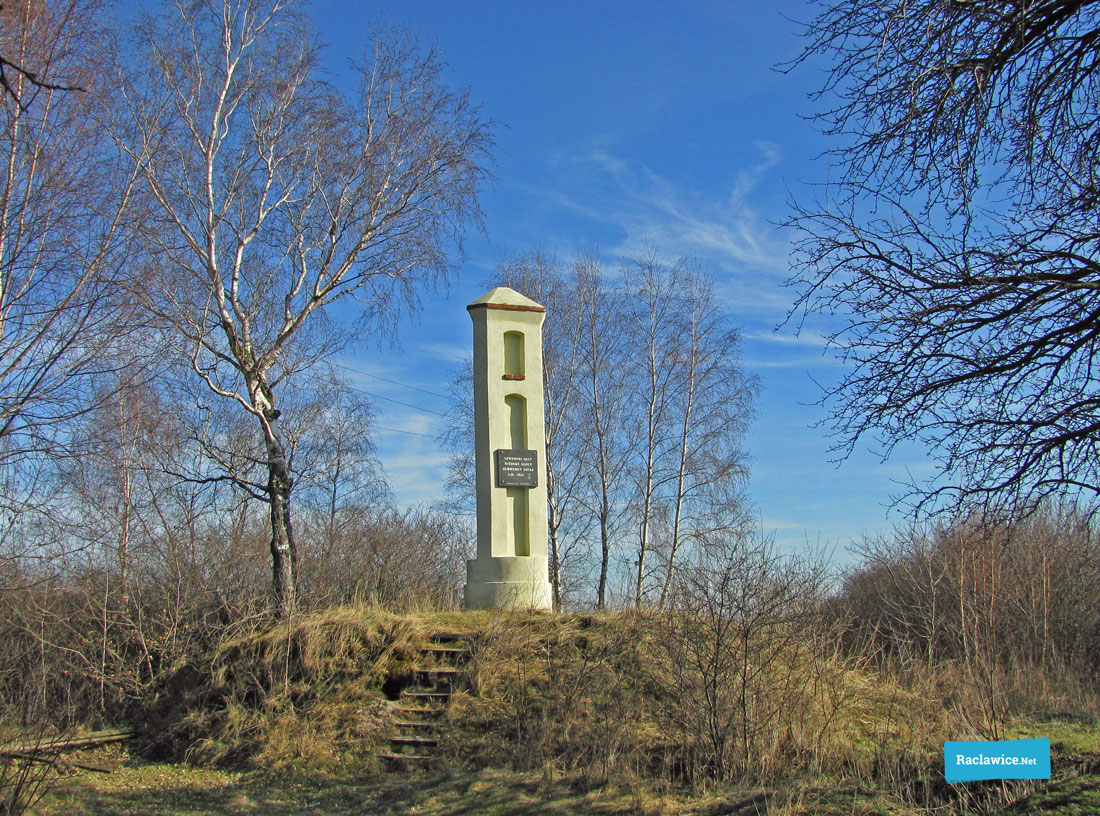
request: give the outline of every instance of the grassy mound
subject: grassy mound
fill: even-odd
[[[492,766],[541,771],[549,777],[584,773],[594,785],[618,778],[643,778],[671,785],[740,779],[766,783],[795,772],[868,774],[904,760],[921,766],[942,764],[942,741],[959,733],[960,725],[943,697],[926,686],[907,687],[875,674],[858,661],[846,659],[814,635],[788,627],[733,638],[731,630],[717,633],[695,619],[625,614],[516,617],[499,616],[481,632],[471,665],[469,693],[457,695],[451,707],[449,748],[453,759],[470,767]]]
[[[371,758],[387,727],[386,699],[411,682],[421,646],[435,633],[471,625],[474,621],[447,615],[395,615],[367,606],[327,609],[220,645],[205,660],[179,666],[156,698],[143,731],[142,752],[151,758],[185,760],[203,764],[226,765],[252,764],[276,770],[292,762],[322,768]]]
[[[634,614],[568,615],[495,613],[395,615],[369,607],[330,609],[220,645],[205,661],[180,667],[163,691],[146,734],[145,755],[267,770],[352,771],[371,764],[390,731],[391,705],[426,658],[421,650],[437,633],[469,633],[470,654],[443,726],[439,756],[451,773],[465,775],[490,768],[582,792],[596,788],[645,789],[659,797],[670,791],[731,791],[775,810],[845,812],[854,802],[875,803],[869,812],[990,812],[1040,789],[1035,783],[944,785],[942,769],[944,739],[983,738],[979,703],[950,666],[885,674],[871,670],[869,662],[845,657],[826,633],[786,623],[749,631],[697,617]],[[1100,751],[1085,745],[1069,766],[1057,755],[1054,766],[1068,774],[1091,773]],[[1050,724],[1022,723],[1020,733],[1054,733]],[[1096,740],[1094,719],[1082,738]]]

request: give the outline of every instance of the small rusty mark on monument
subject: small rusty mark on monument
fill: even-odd
[[[515,487],[533,488],[538,486],[537,458],[537,450],[499,449],[495,451],[496,477],[497,488]]]

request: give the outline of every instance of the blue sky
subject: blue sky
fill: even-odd
[[[446,458],[432,437],[439,431],[439,415],[410,409],[382,397],[442,412],[447,375],[469,348],[472,333],[464,305],[481,294],[484,278],[505,254],[539,247],[565,260],[593,246],[610,265],[648,246],[670,259],[689,254],[712,267],[726,306],[743,331],[746,368],[760,376],[763,389],[747,446],[753,460],[750,493],[764,527],[783,545],[824,544],[843,552],[850,542],[902,519],[885,508],[898,480],[930,473],[919,451],[898,451],[886,462],[865,444],[838,468],[831,459],[818,386],[837,377],[842,368],[824,349],[825,324],[778,331],[794,295],[786,287],[790,234],[774,225],[788,217],[790,195],[826,177],[822,139],[803,117],[812,110],[807,94],[822,77],[810,66],[786,75],[773,69],[799,52],[798,23],[813,11],[807,2],[771,2],[448,2],[437,0],[368,3],[328,0],[311,7],[333,72],[360,53],[376,23],[407,26],[445,53],[451,85],[467,86],[484,113],[498,124],[495,181],[484,193],[485,235],[471,235],[457,278],[447,293],[427,298],[421,319],[403,324],[397,350],[366,349],[343,362],[360,372],[355,384],[375,396],[382,462],[400,503],[430,501],[443,493]]]

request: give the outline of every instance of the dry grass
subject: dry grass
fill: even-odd
[[[670,663],[667,621],[658,617],[627,614],[569,615],[491,613],[394,615],[368,606],[332,609],[221,645],[202,666],[181,667],[153,729],[172,735],[173,756],[208,765],[233,763],[251,770],[252,784],[280,786],[294,769],[341,779],[353,787],[377,771],[371,760],[388,731],[387,702],[410,678],[431,635],[458,631],[473,635],[467,682],[454,696],[440,748],[448,769],[437,792],[439,813],[601,812],[574,810],[583,797],[603,791],[608,813],[749,813],[764,800],[771,814],[985,812],[1028,793],[1027,786],[968,789],[942,783],[943,740],[978,738],[981,698],[951,666],[884,673],[824,647],[819,634],[774,631],[775,644],[728,645],[732,665],[751,675],[747,693],[730,696],[740,677],[736,671],[710,692],[689,672]],[[496,811],[453,809],[460,789],[481,789],[488,769],[519,784],[526,797],[492,796]],[[719,774],[703,730],[708,717],[726,717],[732,731],[732,774]],[[755,731],[741,742],[735,705],[747,700]],[[1084,757],[1100,754],[1094,719],[1082,731]],[[757,672],[745,660],[745,648],[768,662]],[[407,795],[433,813],[435,803],[410,790]],[[556,802],[555,809],[539,810],[534,801]]]
[[[370,606],[334,607],[221,644],[203,663],[180,666],[163,689],[145,730],[145,754],[156,758],[183,759],[207,765],[248,764],[275,770],[302,763],[322,768],[369,762],[387,729],[386,691],[410,682],[422,646],[435,633],[476,625],[476,618],[460,620],[458,615],[396,615]]]
[[[577,816],[596,813],[606,816],[759,816],[842,816],[880,814],[919,816],[985,813],[1006,816],[1036,816],[1053,813],[1083,816],[1100,812],[1100,732],[1095,721],[1077,720],[1070,722],[1030,723],[1025,725],[1051,737],[1055,753],[1055,780],[1037,785],[1013,803],[993,803],[976,798],[983,789],[974,785],[970,804],[958,797],[926,807],[882,786],[874,787],[858,777],[823,774],[795,776],[773,787],[731,784],[694,792],[686,789],[664,790],[637,780],[592,788],[582,776],[563,776],[549,781],[542,773],[490,768],[407,775],[366,772],[361,768],[323,772],[304,764],[294,772],[278,774],[151,762],[127,755],[123,745],[107,746],[80,756],[84,761],[114,770],[108,774],[82,772],[59,779],[35,811],[40,816],[201,816],[240,816],[244,814],[314,814],[318,816],[366,813],[393,816],[415,813],[425,816]]]
[[[455,697],[448,745],[453,762],[470,768],[491,765],[538,772],[548,779],[581,774],[593,785],[637,779],[668,788],[690,782],[704,787],[717,778],[734,778],[715,773],[711,748],[701,730],[715,720],[737,732],[736,699],[728,694],[739,678],[726,678],[726,688],[709,688],[688,670],[679,684],[661,639],[666,635],[660,618],[632,615],[593,615],[516,618],[501,615],[482,630],[471,668],[469,693]],[[745,699],[752,723],[767,722],[731,749],[749,748],[731,758],[736,778],[766,782],[798,772],[873,775],[904,757],[912,763],[934,765],[944,739],[970,734],[937,692],[925,686],[906,686],[804,640],[784,640],[765,670],[754,674]]]

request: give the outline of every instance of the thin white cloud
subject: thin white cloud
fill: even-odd
[[[837,367],[843,365],[843,361],[835,356],[822,354],[818,356],[802,356],[794,358],[770,359],[763,359],[748,357],[744,359],[743,364],[746,369],[802,369],[808,372],[819,370],[825,367]]]
[[[804,330],[797,334],[761,331],[746,331],[742,333],[742,338],[747,341],[778,344],[788,346],[808,346],[816,348],[825,349],[828,344],[828,339],[823,335],[817,332]]]
[[[431,342],[418,344],[418,348],[426,354],[450,364],[463,362],[472,354],[469,346],[456,343]]]
[[[596,175],[591,187],[605,187],[596,204],[574,205],[577,210],[618,225],[626,237],[612,252],[619,257],[632,257],[651,245],[670,256],[688,255],[711,261],[726,270],[754,270],[777,284],[787,271],[787,245],[779,239],[774,227],[761,217],[751,201],[762,180],[779,159],[777,147],[760,141],[755,145],[757,161],[738,171],[727,195],[716,200],[691,193],[649,168],[630,164],[611,152],[606,145],[597,143],[573,159],[583,172]]]
[[[789,245],[783,233],[769,220],[780,215],[762,211],[761,203],[774,198],[766,185],[775,183],[773,171],[781,158],[778,146],[761,140],[738,156],[743,165],[733,172],[725,191],[704,192],[640,162],[625,159],[616,151],[614,140],[605,136],[551,155],[544,179],[537,182],[511,181],[510,186],[524,198],[530,224],[539,224],[539,240],[580,251],[588,241],[601,239],[600,252],[611,264],[653,251],[666,258],[692,257],[713,268],[718,279],[718,293],[733,313],[763,316],[774,326],[786,319],[794,297],[787,287]],[[530,241],[524,226],[514,223],[506,240]],[[542,218],[530,218],[531,213],[542,213]],[[547,231],[546,221],[557,225]]]
[[[398,504],[407,507],[413,505],[436,500],[445,494],[447,471],[447,455],[438,451],[430,440],[423,440],[427,445],[408,445],[402,453],[393,452],[383,458],[385,469],[391,489]]]
[[[581,209],[592,212],[622,233],[623,239],[608,252],[614,257],[629,258],[654,248],[666,257],[693,257],[709,265],[717,272],[720,295],[733,312],[766,317],[774,326],[784,321],[791,306],[792,294],[784,284],[788,276],[788,244],[778,229],[760,212],[755,200],[762,197],[762,187],[780,156],[775,145],[756,143],[751,162],[737,172],[725,195],[709,196],[676,184],[648,167],[632,165],[616,156],[606,145],[596,145],[573,160],[581,171],[591,176],[592,196]]]

